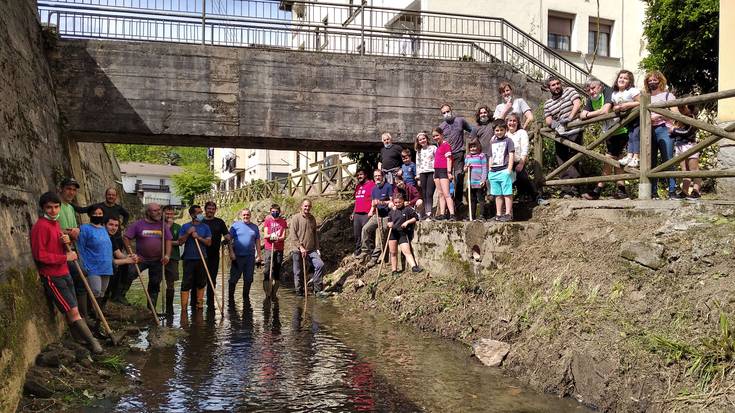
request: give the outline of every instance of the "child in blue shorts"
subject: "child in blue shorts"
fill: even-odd
[[[503,222],[512,221],[513,184],[513,162],[509,161],[513,159],[515,149],[512,139],[506,136],[507,126],[504,120],[496,120],[494,123],[494,136],[491,140],[489,154],[489,165],[488,180],[490,184],[490,193],[495,197],[496,203],[496,215],[495,220]]]

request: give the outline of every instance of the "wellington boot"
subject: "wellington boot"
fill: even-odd
[[[84,338],[89,345],[91,350],[95,354],[101,354],[103,351],[103,349],[97,340],[95,339],[84,320],[80,319],[72,323],[71,328],[77,329],[77,334]]]
[[[243,302],[249,302],[249,295],[252,283],[244,282],[243,287]]]
[[[277,294],[278,288],[279,290],[280,282],[277,280],[276,279],[273,283],[271,290],[271,298],[274,302],[275,301],[278,299]]]
[[[205,301],[204,297],[206,289],[207,288],[199,288],[201,289],[197,289],[197,295],[196,293],[197,299],[197,304],[195,308],[200,309],[204,308]]]
[[[181,305],[181,308],[182,314],[187,313],[187,307],[189,300],[190,295],[190,291],[184,291],[182,290],[180,294],[181,302],[180,307]]]
[[[85,321],[89,325],[91,322],[88,311],[88,297],[87,293],[77,293],[77,300],[78,310],[80,315]]]
[[[271,286],[272,285],[271,280],[267,279],[264,279],[263,282],[263,288],[266,298],[270,298],[272,289]]]
[[[229,302],[234,302],[235,297],[235,293],[237,284],[235,283],[228,283],[228,298]]]
[[[168,317],[172,317],[174,312],[173,308],[174,296],[175,292],[174,289],[166,289],[165,292],[165,310],[166,314]]]
[[[158,294],[157,292],[149,292],[150,299],[153,306],[153,311],[156,312],[157,315],[158,313],[156,310],[156,309]],[[151,304],[149,304],[149,308],[150,306]]]
[[[130,305],[126,297],[126,295],[132,284],[132,280],[130,280],[126,279],[121,279],[116,287],[115,292],[113,290],[112,301],[125,305]]]

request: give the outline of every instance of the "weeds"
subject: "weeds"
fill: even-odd
[[[122,373],[125,369],[125,361],[118,355],[112,355],[101,360],[100,363],[103,367],[111,371],[118,373]]]

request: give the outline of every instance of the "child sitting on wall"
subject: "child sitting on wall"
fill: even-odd
[[[389,247],[391,268],[394,276],[400,274],[397,268],[397,256],[399,247],[406,258],[413,272],[417,273],[423,271],[417,264],[412,253],[410,243],[413,237],[414,227],[418,219],[418,216],[413,208],[406,206],[403,196],[398,193],[393,195],[392,202],[395,208],[390,211],[388,218],[388,228],[390,228]]]

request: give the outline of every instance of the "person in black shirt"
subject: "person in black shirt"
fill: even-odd
[[[103,218],[106,220],[111,217],[123,219],[121,220],[122,226],[127,226],[129,218],[129,213],[119,204],[117,204],[118,196],[117,189],[110,187],[105,190],[105,201],[101,203],[91,205],[84,207],[75,207],[76,212],[82,214],[87,214],[97,207],[101,207],[103,211]]]
[[[380,156],[378,164],[378,169],[382,171],[386,182],[392,185],[394,181],[394,176],[400,171],[403,164],[401,154],[403,149],[400,145],[392,143],[392,136],[387,132],[382,134],[381,139],[382,137],[383,147],[380,151]]]
[[[403,197],[400,193],[393,194],[393,203],[396,208],[389,212],[388,219],[388,228],[390,228],[389,246],[391,267],[394,275],[400,274],[397,268],[397,256],[399,247],[406,258],[413,272],[417,273],[423,271],[417,264],[412,253],[410,243],[413,237],[413,232],[415,224],[418,220],[418,216],[414,209],[405,205],[405,201]]]
[[[209,227],[212,233],[212,240],[211,245],[207,247],[206,259],[208,268],[211,276],[213,285],[216,287],[218,270],[220,263],[220,248],[223,242],[226,246],[230,239],[229,228],[221,218],[215,217],[217,206],[213,201],[207,201],[204,208],[205,216],[203,223]],[[207,310],[214,310],[215,306],[215,292],[209,284],[207,286]],[[194,294],[191,294],[193,300]]]
[[[137,255],[127,255],[126,248],[119,230],[120,224],[120,217],[108,217],[104,223],[112,243],[113,259],[114,268],[107,291],[106,290],[104,299],[101,304],[103,305],[108,299],[114,301],[122,303],[126,303],[125,294],[130,287],[132,280],[128,278],[129,269],[129,265],[139,262]]]

